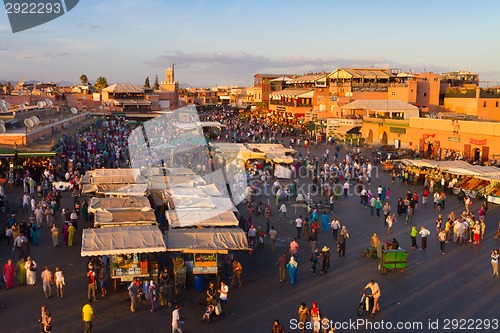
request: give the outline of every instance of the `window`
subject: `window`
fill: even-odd
[[[394,92],[391,93],[393,97],[394,96],[397,94]]]
[[[499,102],[497,100],[495,103],[495,107],[498,107],[499,106]]]
[[[483,104],[483,108],[486,108],[486,101],[484,101]]]
[[[423,96],[426,97],[427,95],[426,91],[424,94],[423,92]]]
[[[413,93],[414,91],[414,89],[411,89],[410,92]]]

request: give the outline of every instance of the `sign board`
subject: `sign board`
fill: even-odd
[[[448,137],[448,141],[453,142],[459,142],[461,141],[459,137]]]
[[[390,131],[391,133],[406,134],[406,128],[392,127],[390,127]]]

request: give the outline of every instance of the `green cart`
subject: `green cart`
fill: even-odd
[[[388,270],[399,270],[402,272],[406,271],[407,265],[407,252],[403,250],[383,250],[381,259],[378,267],[381,274],[386,274]]]

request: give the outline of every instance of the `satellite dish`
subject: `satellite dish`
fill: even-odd
[[[51,106],[52,105],[52,101],[50,99],[46,98],[45,97],[45,101],[48,106]]]
[[[34,116],[33,116],[29,118],[34,123],[34,127],[35,126],[39,125],[40,121],[38,117]]]
[[[5,125],[5,122],[2,120],[0,120],[0,124],[3,125]]]
[[[0,134],[2,134],[6,132],[6,128],[4,124],[0,124]]]
[[[30,105],[30,104],[27,100],[26,102],[25,100],[24,105]]]
[[[84,95],[82,95],[82,100],[86,100],[86,96]]]
[[[101,104],[99,107],[100,110],[103,110],[103,106]]]
[[[41,109],[42,107],[43,109],[44,104],[43,106],[43,102],[39,101],[37,104],[37,107]]]
[[[21,104],[20,106],[20,110],[25,110],[26,108],[24,104]]]
[[[4,104],[5,105],[7,109],[9,109],[11,105],[10,103],[5,101]]]
[[[30,118],[28,118],[24,120],[24,123],[27,128],[31,128],[35,125],[34,124]]]
[[[6,102],[2,99],[1,101],[0,99],[0,105],[4,105],[5,103]]]
[[[108,101],[106,101],[105,104],[106,106],[110,106],[110,102]]]
[[[3,104],[0,108],[3,113],[6,113],[8,110],[6,106],[4,105]]]
[[[74,107],[73,107],[70,109],[71,113],[76,115],[78,112],[78,110]]]
[[[18,96],[22,96],[23,94],[23,92],[22,91],[18,91]]]
[[[43,102],[42,100],[43,106],[47,106],[47,104],[44,100]]]

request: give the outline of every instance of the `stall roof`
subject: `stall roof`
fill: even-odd
[[[150,184],[149,189],[167,189],[177,187],[189,187],[191,188],[197,185],[206,185],[205,180],[201,176],[197,175],[188,175],[180,176],[174,175],[176,176],[154,176],[150,177]]]
[[[232,211],[214,209],[198,210],[182,209],[184,210],[168,210],[164,212],[171,228],[203,226],[207,227],[222,226],[237,226],[239,222],[238,220]]]
[[[166,176],[177,175],[195,175],[194,171],[188,168],[183,167],[175,168],[167,168],[154,167],[150,168],[143,168],[141,169],[141,173],[144,177],[157,176],[163,176],[168,175]]]
[[[205,210],[210,209],[214,209],[231,211],[237,211],[236,207],[235,207],[230,198],[224,197],[190,197],[172,196],[168,198],[169,205],[171,209],[188,209],[192,210],[197,209],[201,209]]]
[[[94,225],[97,226],[115,225],[130,224],[156,224],[156,216],[152,210],[147,211],[133,210],[115,210],[111,211],[103,210],[97,210],[95,213],[95,220]]]
[[[219,197],[223,195],[219,190],[215,184],[208,184],[210,185],[205,185],[192,188],[184,187],[176,187],[170,188],[166,190],[168,196],[189,197],[201,197],[212,196]]]
[[[422,159],[423,160],[416,160],[404,159],[400,161],[406,165],[410,165],[418,167],[438,168],[443,171],[455,174],[464,175],[488,177],[495,179],[495,178],[500,180],[500,169],[496,167],[490,166],[484,166],[472,165],[467,162],[459,160],[455,161],[438,161]]]
[[[91,174],[90,181],[93,184],[113,184],[117,183],[120,184],[141,183],[145,183],[148,181],[140,175],[140,169],[97,169]]]
[[[228,251],[239,250],[248,250],[248,244],[245,232],[239,228],[212,228],[208,229],[170,229],[166,234],[167,251],[189,253],[227,253]]]
[[[161,232],[157,226],[131,226],[127,227],[99,228],[83,229],[82,239],[81,256],[93,256],[119,254],[142,253],[162,252],[166,251],[165,241]]]
[[[149,200],[145,197],[126,197],[108,198],[104,198],[92,197],[87,211],[93,213],[98,209],[111,211],[112,210],[140,210],[144,208],[152,209]]]
[[[82,193],[85,194],[91,194],[93,193],[106,196],[131,196],[140,197],[147,196],[148,184],[86,184],[83,186]]]

